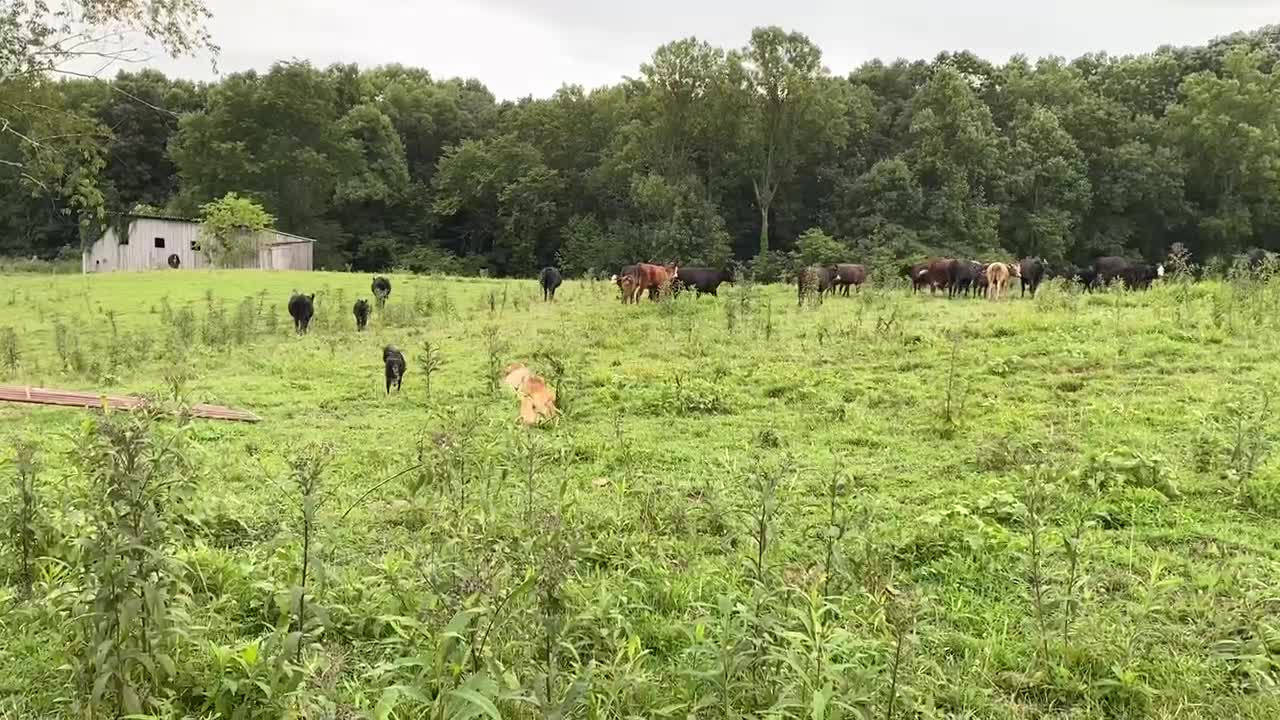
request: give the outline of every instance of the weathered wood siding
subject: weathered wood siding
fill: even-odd
[[[193,222],[147,218],[137,218],[131,222],[125,244],[120,243],[114,229],[108,229],[82,256],[82,269],[84,273],[121,271],[170,270],[170,256],[177,256],[178,269],[203,269],[211,267],[209,261],[200,250],[199,225]],[[296,270],[313,270],[313,242],[305,238],[268,230],[258,240],[258,253],[240,264],[241,269]]]

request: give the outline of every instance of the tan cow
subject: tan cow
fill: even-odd
[[[1011,266],[997,261],[987,266],[986,270],[988,285],[988,298],[993,301],[1003,297],[1007,290],[1011,278],[1019,278],[1021,275],[1019,266],[1015,264]]]

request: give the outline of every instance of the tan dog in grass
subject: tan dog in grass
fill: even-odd
[[[521,400],[519,419],[524,425],[534,425],[541,421],[556,417],[559,414],[554,402],[556,397],[554,389],[547,385],[543,378],[535,374],[521,363],[514,363],[507,366],[504,372],[503,383],[514,389]]]

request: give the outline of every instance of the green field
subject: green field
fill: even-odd
[[[543,304],[535,282],[396,276],[389,306],[357,335],[350,309],[355,297],[370,297],[368,275],[198,272],[77,277],[8,276],[0,279],[0,370],[6,383],[153,395],[166,408],[179,399],[248,408],[264,419],[255,425],[195,420],[174,440],[175,422],[15,405],[0,406],[4,459],[22,442],[36,447],[35,575],[27,594],[15,532],[0,547],[0,717],[111,717],[137,698],[146,713],[164,717],[973,718],[1280,718],[1280,631],[1275,622],[1280,571],[1280,467],[1268,448],[1277,426],[1268,396],[1280,381],[1280,284],[1238,280],[1083,295],[1052,284],[1034,299],[952,301],[888,287],[798,308],[793,287],[737,286],[710,297],[621,306],[609,283],[567,282],[554,304]],[[104,534],[115,532],[94,471],[120,436],[110,428],[149,432],[148,454],[168,443],[183,460],[155,471],[149,551],[126,550],[115,580],[166,588],[165,625],[146,625],[148,603],[103,602]],[[515,396],[491,383],[494,367],[526,361],[556,383],[565,414],[553,427],[517,428]],[[284,308],[291,289],[319,293],[312,333],[297,338]],[[381,346],[398,345],[410,362],[401,395],[383,396]],[[5,529],[19,513],[13,463],[3,466]],[[313,501],[303,502],[296,469],[324,459]],[[428,340],[442,361],[428,392],[421,363]],[[296,634],[306,534],[305,633]]]

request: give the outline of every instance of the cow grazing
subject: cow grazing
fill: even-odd
[[[634,278],[637,266],[635,265],[626,265],[616,274],[611,277],[611,281],[618,285],[622,298],[623,305],[629,302],[630,292],[628,286],[634,287],[634,282],[628,279]]]
[[[679,267],[676,275],[676,287],[689,288],[695,290],[698,296],[705,294],[717,296],[718,288],[722,283],[734,283],[734,277],[731,270],[722,270],[706,267]]]
[[[1072,277],[1075,281],[1079,282],[1084,290],[1091,293],[1099,284],[1099,275],[1097,270],[1093,265],[1085,268],[1077,268]]]
[[[850,287],[855,288],[860,291],[861,286],[865,283],[867,275],[865,267],[860,264],[852,264],[842,263],[835,266],[834,290],[840,290],[845,297],[850,297]]]
[[[294,293],[288,303],[288,311],[294,322],[296,331],[300,336],[308,331],[310,322],[314,314],[314,294],[307,295]]]
[[[1029,288],[1033,300],[1045,274],[1045,264],[1042,258],[1035,257],[1023,258],[1019,266],[1021,282],[1021,295],[1025,296]]]
[[[798,304],[802,307],[806,296],[816,292],[816,296],[820,303],[824,294],[832,290],[836,277],[836,269],[832,267],[814,265],[803,269],[797,274]]]
[[[384,371],[386,386],[386,394],[389,394],[393,383],[398,392],[401,387],[401,383],[407,368],[404,356],[395,346],[389,345],[383,349]]]
[[[1126,258],[1115,256],[1103,256],[1097,258],[1093,266],[1097,273],[1096,284],[1105,286],[1122,277],[1134,263]]]
[[[1126,288],[1130,290],[1149,289],[1152,282],[1164,276],[1164,269],[1162,263],[1155,266],[1143,263],[1133,263],[1122,272],[1120,277]]]
[[[371,291],[375,297],[375,301],[379,309],[383,308],[391,292],[391,284],[388,278],[380,276],[376,276],[372,281],[371,286]]]
[[[913,294],[919,291],[927,282],[925,271],[928,269],[928,261],[911,265],[904,265],[900,270],[900,275],[912,282],[912,286]]]
[[[1104,256],[1097,258],[1093,267],[1098,273],[1093,285],[1108,285],[1119,278],[1127,289],[1144,289],[1149,288],[1152,282],[1164,276],[1164,268],[1162,264],[1154,266],[1115,256]]]
[[[353,312],[356,322],[357,332],[365,330],[370,314],[370,306],[367,300],[363,299],[358,299],[353,306]]]
[[[562,276],[558,269],[553,267],[546,267],[541,272],[539,276],[539,282],[544,294],[544,302],[554,300],[555,293],[557,289],[562,283]]]
[[[987,265],[988,286],[987,290],[988,298],[993,301],[1002,297],[1007,291],[1010,279],[1021,275],[1019,265],[1011,265],[998,262]]]

